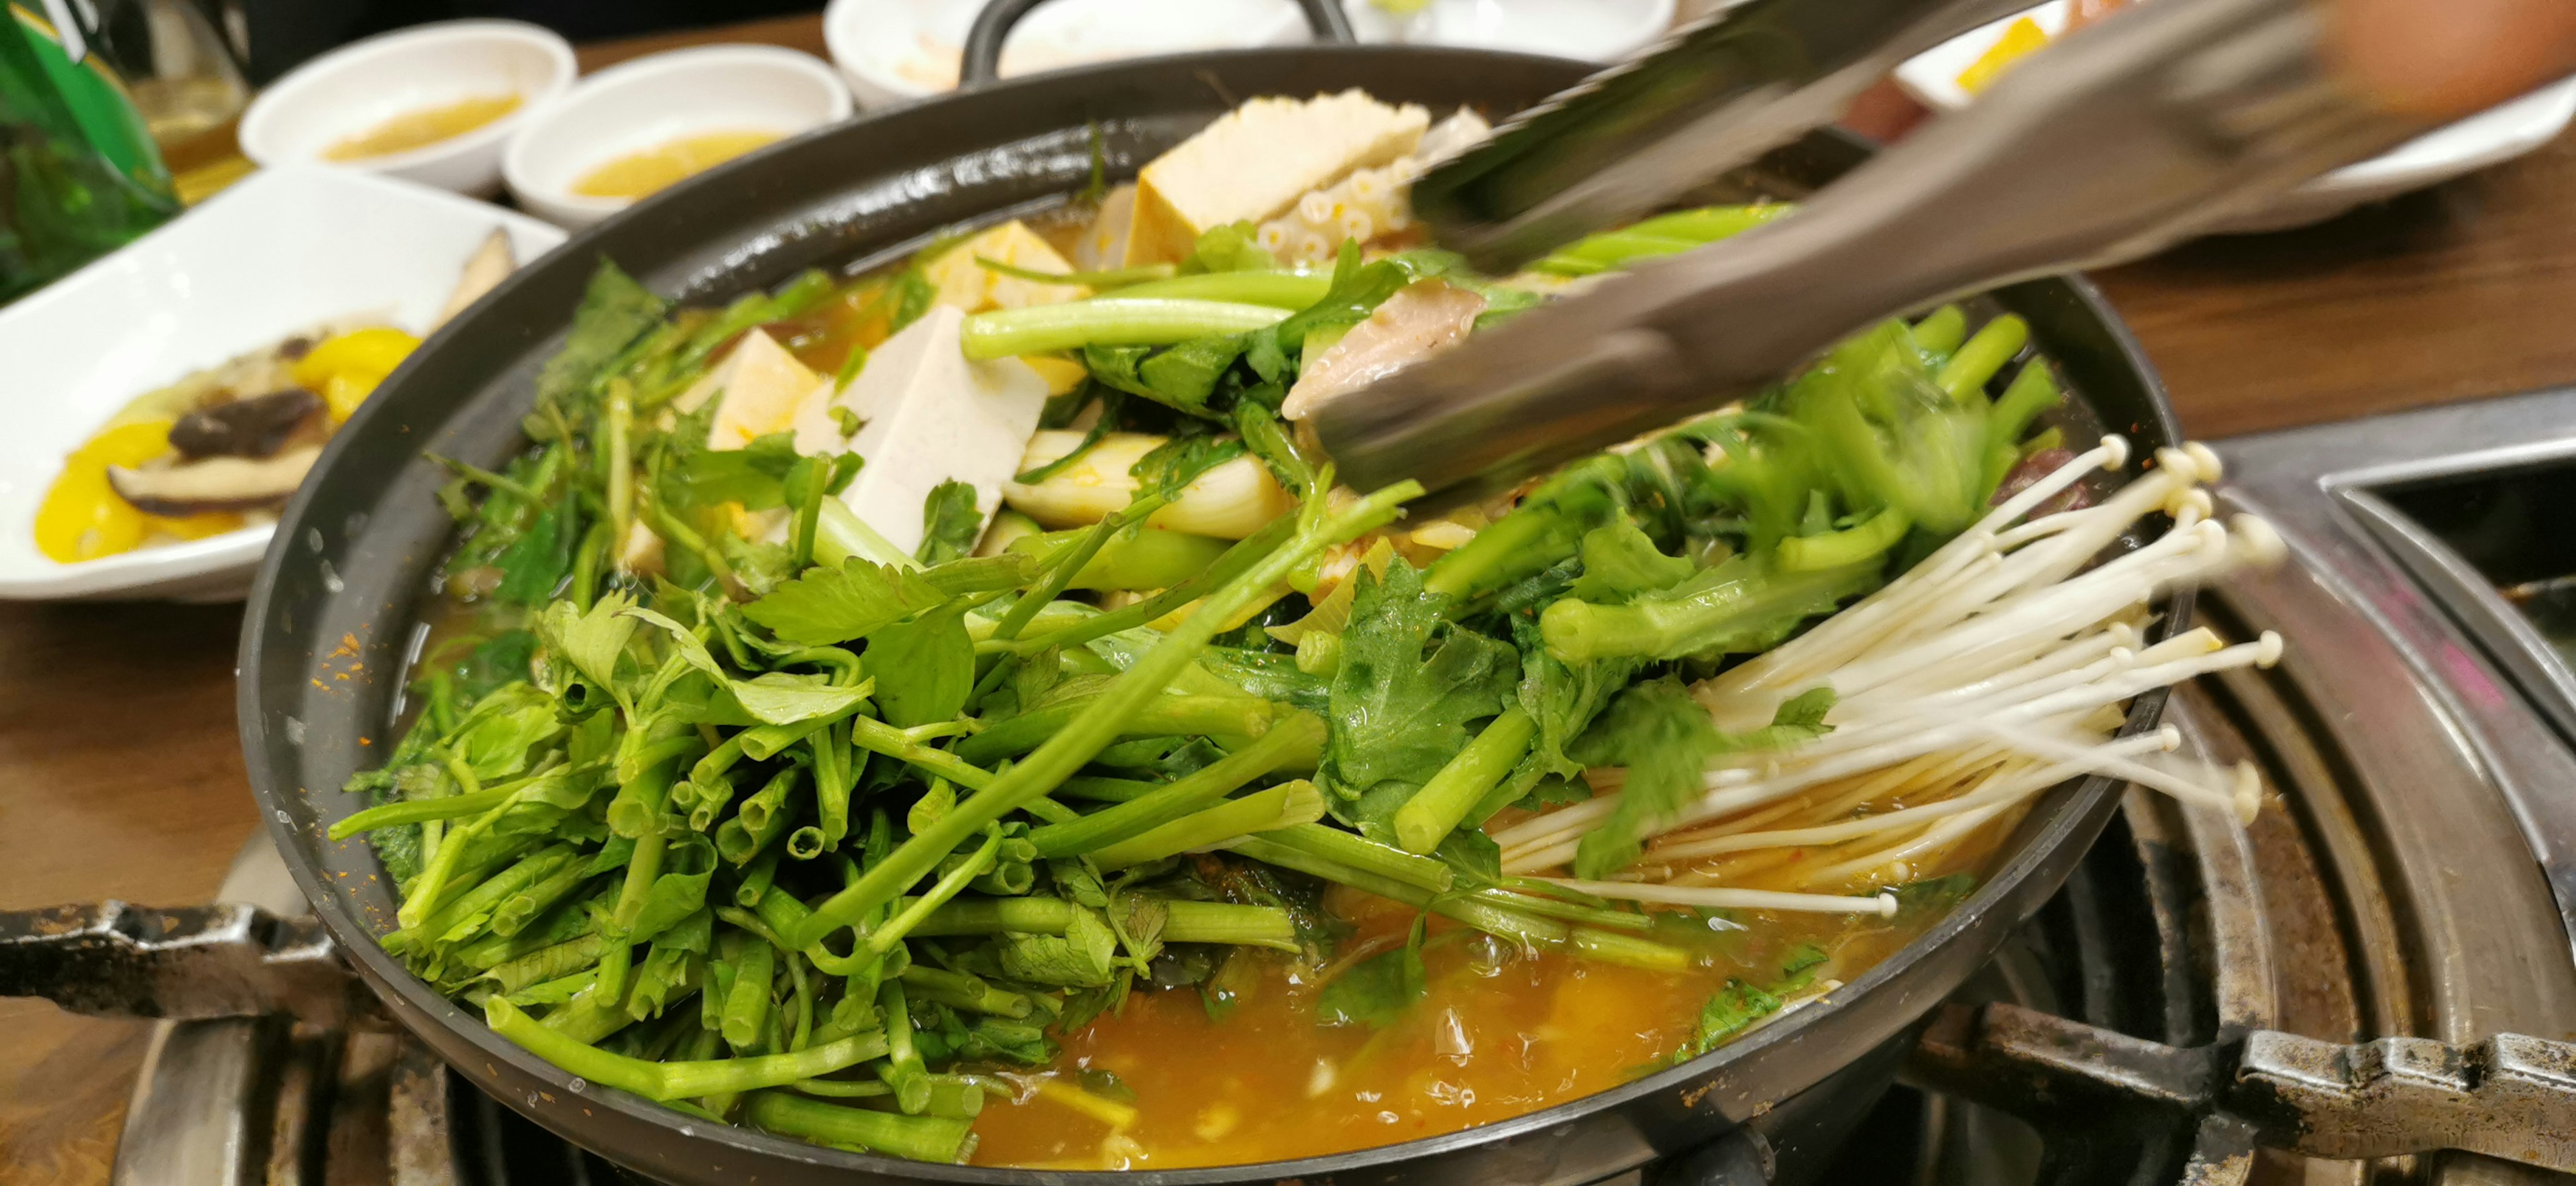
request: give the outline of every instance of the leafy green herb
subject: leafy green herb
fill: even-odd
[[[961,558],[972,552],[984,526],[975,486],[961,481],[947,480],[936,485],[925,499],[923,539],[916,551],[916,558],[928,565],[937,565]]]
[[[1317,996],[1317,1018],[1324,1024],[1338,1026],[1364,1024],[1377,1029],[1393,1023],[1427,992],[1427,972],[1422,954],[1428,915],[1417,916],[1405,944],[1359,961],[1328,983]]]
[[[594,384],[622,351],[658,324],[666,308],[663,302],[604,257],[593,273],[567,335],[564,347],[542,367],[536,386],[540,403],[557,404]]]
[[[1511,646],[1445,621],[1441,600],[1423,592],[1420,574],[1399,558],[1389,564],[1383,580],[1363,568],[1328,698],[1332,727],[1326,758],[1338,786],[1353,795],[1392,779],[1419,786],[1465,746],[1471,735],[1470,722],[1498,714],[1518,675],[1519,655]]]
[[[1599,879],[1633,862],[1642,850],[1642,838],[1657,826],[1673,818],[1700,794],[1707,763],[1719,754],[1748,749],[1782,747],[1827,732],[1822,720],[1833,704],[1831,689],[1818,688],[1782,705],[1772,725],[1740,738],[1724,735],[1677,677],[1668,676],[1635,685],[1620,694],[1576,743],[1569,756],[1586,766],[1627,766],[1627,781],[1608,820],[1580,840],[1574,866],[1577,877]]]
[[[884,627],[873,634],[868,649],[870,670],[874,673],[875,696],[882,719],[901,729],[950,720],[961,715],[976,681],[974,644],[964,625],[964,606],[953,605],[924,612],[912,620]]]
[[[853,558],[836,568],[815,568],[744,607],[744,615],[785,641],[808,646],[857,640],[947,599],[917,573]]]

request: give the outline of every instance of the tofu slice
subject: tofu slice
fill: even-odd
[[[1306,193],[1327,187],[1356,170],[1386,165],[1413,152],[1429,124],[1428,111],[1418,105],[1389,106],[1355,88],[1309,100],[1262,98],[1248,102],[1146,166],[1139,177],[1125,258],[1127,264],[1180,261],[1204,231],[1235,221],[1265,222],[1280,215]]]
[[[801,406],[807,404],[824,380],[763,331],[755,329],[745,334],[725,360],[676,398],[673,406],[682,414],[694,413],[712,400],[721,400],[710,424],[708,447],[722,450],[741,449],[760,436],[793,429]]]
[[[1075,245],[1074,262],[1081,270],[1107,270],[1121,267],[1125,262],[1137,187],[1131,182],[1112,187],[1102,198],[1089,228]]]
[[[1088,287],[1050,284],[1013,277],[977,264],[978,256],[1023,269],[1059,273],[1073,271],[1072,265],[1046,241],[1017,219],[976,234],[932,260],[924,269],[936,292],[935,301],[969,313],[1060,303],[1089,296]]]
[[[971,363],[961,354],[960,335],[964,314],[952,306],[935,304],[923,317],[876,348],[849,387],[835,395],[827,381],[796,413],[796,443],[800,453],[858,452],[865,464],[840,498],[859,518],[905,552],[916,551],[924,535],[924,504],[931,491],[945,480],[963,481],[976,488],[978,512],[988,519],[999,506],[1003,486],[1017,471],[1047,399],[1047,382],[1017,358]],[[856,437],[844,439],[830,408],[845,407],[864,422]]]

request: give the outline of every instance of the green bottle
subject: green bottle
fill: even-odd
[[[120,80],[88,47],[89,39],[62,0],[52,0],[53,21],[12,3],[0,25],[0,304],[7,303],[127,243],[176,215],[180,207],[154,142]]]

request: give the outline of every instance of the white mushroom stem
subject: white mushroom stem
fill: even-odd
[[[2049,787],[2081,774],[2109,774],[2248,822],[2260,801],[2260,782],[2250,766],[2223,768],[2171,757],[2172,730],[2110,740],[2125,701],[2198,675],[2277,662],[2283,648],[2277,634],[2230,647],[2207,628],[2141,647],[2144,608],[2163,591],[2211,580],[2243,564],[2276,564],[2285,549],[2277,533],[2252,517],[2221,524],[2201,483],[2219,474],[2217,457],[2199,445],[2158,451],[2155,468],[2093,507],[2018,522],[2096,467],[2117,468],[2128,456],[2126,443],[2115,437],[2029,486],[1908,573],[1795,640],[1694,689],[1723,730],[1758,729],[1788,697],[1821,685],[1836,693],[1829,734],[1784,750],[1730,754],[1711,767],[1699,798],[1660,825],[1637,881],[1621,897],[1649,891],[1711,893],[1726,887],[1646,884],[1699,877],[1676,863],[1771,849],[1840,846],[1882,835],[1898,843],[1836,864],[1798,867],[1790,884],[1827,885],[1941,850]],[[1533,874],[1571,861],[1582,837],[1616,811],[1625,772],[1595,771],[1596,797],[1494,832],[1507,873]],[[2162,537],[2104,561],[2100,555],[2144,516],[2162,512],[2175,523]]]

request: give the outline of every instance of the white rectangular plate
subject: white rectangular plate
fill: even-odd
[[[260,172],[161,229],[0,311],[0,359],[9,360],[7,396],[14,422],[0,436],[0,598],[26,600],[105,598],[210,601],[240,598],[273,531],[266,525],[74,564],[52,562],[34,547],[33,516],[66,457],[131,398],[322,323],[372,316],[419,333],[445,303],[468,256],[495,227],[506,229],[522,265],[563,242],[564,232],[531,218],[439,190],[353,171],[289,166]]]

